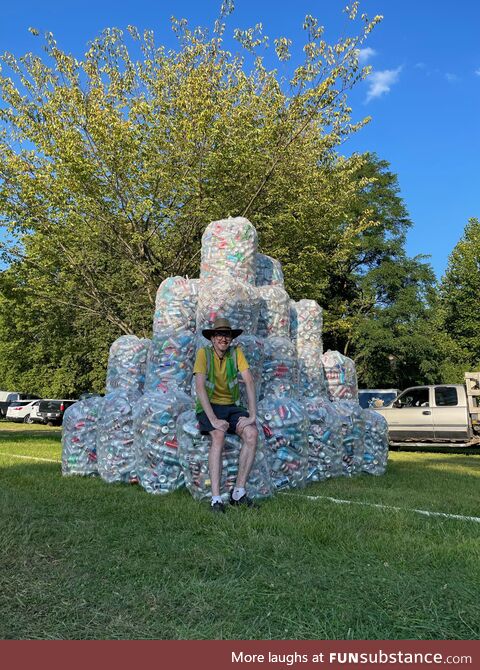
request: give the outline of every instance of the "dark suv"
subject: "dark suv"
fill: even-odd
[[[76,400],[42,400],[39,404],[36,412],[31,417],[33,421],[51,425],[61,425],[63,421],[63,417],[66,409],[76,402]]]

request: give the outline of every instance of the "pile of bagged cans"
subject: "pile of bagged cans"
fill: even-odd
[[[264,359],[262,373],[262,382],[260,394],[260,399],[271,396],[276,397],[297,397],[298,369],[298,360],[296,354],[294,345],[289,338],[272,336],[264,340]]]
[[[73,474],[86,476],[98,474],[97,459],[97,424],[104,400],[101,396],[94,396],[85,400],[74,403],[66,409],[63,420],[62,439],[62,474],[67,475]]]
[[[305,398],[302,403],[309,420],[308,435],[308,464],[307,483],[315,482],[343,475],[343,446],[342,419],[340,414],[332,403],[324,396]]]
[[[196,315],[198,296],[198,290],[199,280],[176,276],[168,278],[162,282],[157,292],[155,310],[153,324],[153,333],[160,333],[165,330],[170,329],[186,329],[195,334],[196,322]]]
[[[120,482],[129,483],[138,482],[135,464],[136,459],[134,447],[133,414],[134,407],[143,395],[138,391],[115,390],[107,393],[103,401],[97,424],[97,457],[98,471],[102,479],[108,483]]]
[[[255,282],[257,286],[263,286],[267,285],[284,287],[284,277],[281,264],[279,261],[267,255],[257,253],[256,258],[256,280]]]
[[[353,400],[358,402],[358,387],[356,369],[354,361],[337,351],[329,350],[322,355],[323,366],[325,371],[328,395],[331,400]]]
[[[259,403],[258,411],[262,424],[266,443],[270,453],[271,474],[274,485],[277,490],[302,487],[306,485],[308,470],[308,435],[309,419],[304,409],[298,400],[285,396],[283,397],[266,397]]]
[[[179,460],[176,427],[178,416],[193,404],[191,397],[179,390],[164,393],[152,392],[146,393],[135,405],[133,418],[134,436],[135,470],[141,485],[147,492],[156,494],[167,493],[182,487],[184,483],[184,474]]]
[[[211,494],[211,484],[208,463],[208,459],[210,444],[210,437],[201,434],[196,414],[192,409],[180,415],[177,421],[177,434],[179,458],[184,474],[186,487],[195,499],[200,500],[208,499]],[[259,429],[259,439],[255,458],[248,481],[248,495],[256,500],[272,496],[273,490],[270,474],[270,465],[263,438]],[[225,446],[223,452],[220,491],[222,498],[227,501],[230,490],[234,487],[238,471],[238,459],[241,445],[239,437],[227,433],[225,437]]]
[[[229,277],[255,286],[256,280],[256,262],[258,241],[256,229],[246,218],[240,217],[230,218],[210,223],[204,231],[202,238],[200,276],[201,280],[217,279],[221,277]]]
[[[266,285],[257,288],[257,293],[260,305],[257,331],[257,335],[264,338],[272,336],[284,337],[288,338],[290,331],[290,299],[287,292],[281,287],[276,285],[272,286]]]
[[[107,393],[116,390],[134,390],[142,392],[144,388],[147,357],[150,344],[150,340],[145,338],[139,338],[134,335],[124,335],[115,340],[110,349],[107,370],[106,389]]]
[[[169,328],[153,334],[147,359],[145,385],[145,392],[159,391],[165,393],[171,390],[179,389],[185,391],[190,389],[192,380],[195,350],[195,335],[191,330],[184,328],[175,329]]]
[[[363,463],[362,471],[366,473],[374,475],[383,475],[386,471],[388,455],[388,424],[384,416],[381,415],[373,410],[364,410],[365,427]]]
[[[342,456],[343,474],[348,477],[360,474],[362,472],[364,451],[365,427],[365,412],[358,403],[348,400],[341,400],[334,403],[334,407],[341,419],[342,451]]]
[[[362,473],[384,474],[388,455],[388,431],[384,418],[372,411],[359,408],[355,362],[338,352],[323,352],[323,309],[313,300],[292,301],[285,289],[281,263],[258,251],[257,231],[247,219],[240,217],[211,222],[202,236],[200,278],[169,277],[162,282],[157,291],[151,340],[130,335],[119,337],[111,346],[108,363],[105,398],[94,398],[74,404],[66,413],[63,433],[62,473],[67,474],[99,474],[107,482],[139,482],[148,493],[165,493],[185,486],[196,499],[206,499],[212,490],[207,462],[211,437],[201,435],[193,408],[195,397],[193,371],[196,350],[212,344],[201,335],[203,329],[211,327],[220,316],[244,332],[232,345],[242,347],[255,383],[259,437],[256,459],[247,486],[250,497],[265,498],[278,490],[303,487],[306,483]],[[239,436],[227,434],[223,455],[221,488],[224,499],[235,484],[241,443]],[[248,399],[241,373],[239,377],[241,405],[248,408]]]

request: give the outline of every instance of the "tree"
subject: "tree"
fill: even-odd
[[[439,312],[439,324],[445,343],[446,355],[444,374],[448,381],[463,381],[463,371],[480,369],[480,315],[479,311],[480,279],[480,220],[473,218],[468,222],[462,238],[455,247],[450,256],[447,270],[441,284]]]
[[[369,212],[358,211],[356,217],[343,216],[346,204],[359,188],[358,172],[366,160],[358,155],[344,160],[335,149],[366,121],[352,125],[346,94],[369,70],[358,67],[358,50],[381,17],[361,16],[359,34],[330,45],[323,38],[323,29],[312,16],[305,17],[305,59],[287,83],[265,68],[259,50],[267,42],[259,27],[233,33],[253,63],[248,73],[245,57],[233,56],[222,45],[226,19],[234,5],[225,1],[212,35],[203,29],[190,30],[184,20],[171,23],[179,39],[179,49],[170,51],[155,44],[153,33],[108,29],[92,42],[82,61],[59,49],[52,35],[47,35],[44,59],[31,53],[19,58],[5,53],[0,81],[0,123],[0,217],[15,241],[3,248],[10,269],[2,276],[4,342],[16,342],[11,323],[18,317],[29,328],[35,325],[17,312],[21,304],[35,310],[40,351],[30,357],[24,379],[39,380],[48,358],[55,337],[59,346],[65,335],[77,358],[62,383],[73,390],[92,340],[102,362],[112,339],[122,333],[149,334],[156,288],[166,276],[180,274],[197,275],[201,234],[207,222],[230,214],[249,216],[258,228],[263,250],[273,249],[285,261],[291,289],[297,297],[305,291],[320,296],[327,280],[319,269],[347,258],[359,235],[374,225]],[[282,37],[274,42],[279,61],[289,60],[289,41]],[[358,2],[347,8],[350,19],[357,22]],[[84,338],[85,328],[89,329],[93,336]]]

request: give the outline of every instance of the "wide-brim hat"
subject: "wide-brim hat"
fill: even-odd
[[[241,329],[232,329],[230,323],[227,319],[223,318],[217,318],[214,323],[212,328],[202,330],[202,335],[206,338],[210,340],[215,333],[219,331],[224,331],[232,336],[232,340],[242,334],[243,330]]]

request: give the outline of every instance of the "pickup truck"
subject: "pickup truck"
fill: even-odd
[[[448,443],[476,446],[480,446],[480,372],[475,373],[465,373],[465,384],[450,384],[419,386],[408,388],[387,406],[373,409],[386,418],[388,424],[390,442],[393,444],[419,442]]]

